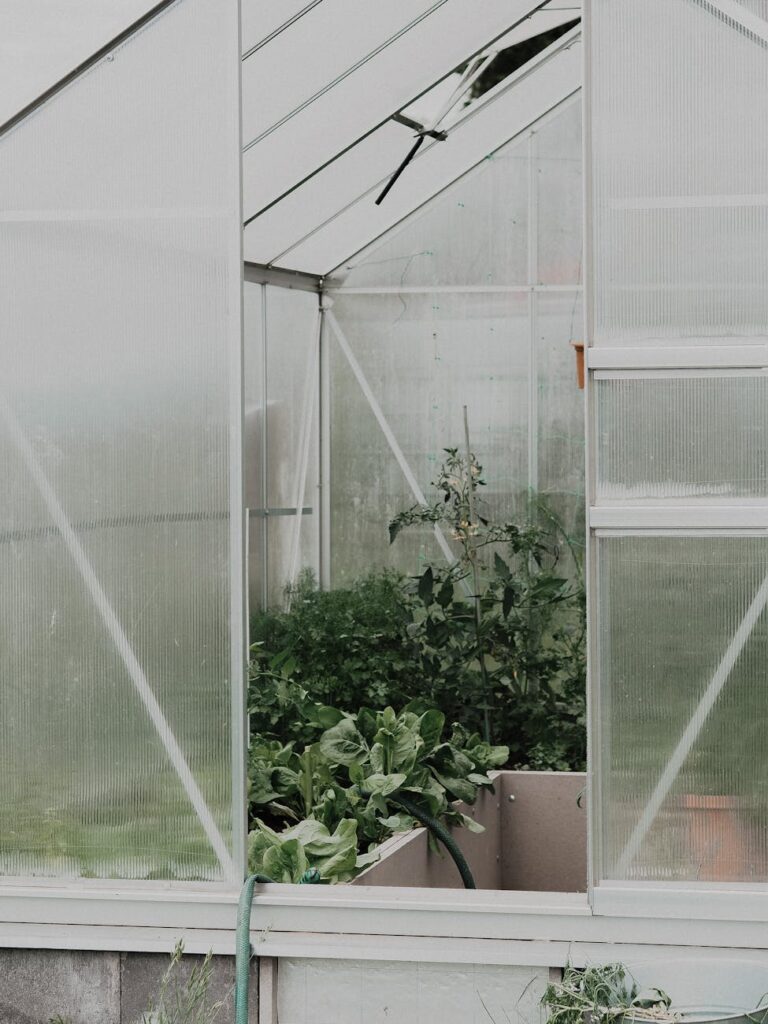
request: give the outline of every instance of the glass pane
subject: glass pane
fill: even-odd
[[[491,516],[502,520],[524,508],[528,485],[528,421],[529,297],[524,293],[478,295],[433,293],[413,295],[357,295],[337,297],[333,309],[347,341],[419,485],[426,492],[442,461],[444,447],[463,445],[462,407],[467,404],[472,446],[484,466],[487,485],[483,492]],[[422,558],[440,558],[432,533],[406,532],[389,548],[387,525],[390,518],[417,502],[376,418],[340,347],[332,341],[332,438],[332,552],[334,583],[341,583],[376,565],[390,565],[417,572]]]
[[[232,689],[241,700],[240,467],[236,457],[230,481],[230,449],[239,447],[239,406],[230,408],[239,386],[240,302],[236,7],[188,0],[175,6],[2,139],[0,273],[8,298],[0,311],[0,473],[0,576],[2,616],[0,719],[0,873],[22,875],[218,880],[238,878],[242,792],[233,792]]]
[[[737,19],[719,15],[715,3],[670,3],[666,0],[595,0],[592,38],[596,311],[596,341],[657,337],[743,336],[765,334],[768,317],[768,201],[764,173],[768,158],[768,64],[765,37],[746,30]]]
[[[765,665],[768,654],[768,547],[764,538],[625,536],[599,540],[599,581],[601,604],[598,627],[601,680],[598,754],[601,779],[603,829],[599,837],[601,878],[618,880],[768,882],[768,748],[765,742]]]
[[[596,382],[598,498],[619,500],[702,497],[714,498],[765,497],[768,492],[768,456],[765,441],[768,431],[768,376],[735,375],[723,376],[689,374],[684,376],[600,380]]]

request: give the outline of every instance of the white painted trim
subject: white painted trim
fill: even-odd
[[[583,966],[589,963],[603,963],[614,960],[627,961],[680,958],[682,947],[674,945],[647,945],[635,943],[603,943],[597,942],[496,940],[393,936],[350,936],[346,935],[320,936],[307,933],[288,936],[268,934],[255,948],[256,956],[398,962],[546,967]],[[703,963],[728,961],[764,962],[768,967],[768,951],[747,949],[683,947],[685,956],[700,959]]]
[[[745,930],[749,927],[748,923],[757,922],[762,926],[763,936],[761,941],[764,949],[768,946],[768,884],[731,884],[717,889],[694,883],[634,883],[602,883],[594,888],[593,903],[595,914],[622,918],[630,913],[635,917],[657,921],[661,919],[677,919],[681,922],[701,921],[720,922],[727,920],[744,923]]]
[[[591,369],[627,369],[756,367],[761,368],[768,366],[768,339],[756,337],[752,343],[734,343],[734,338],[691,338],[686,345],[671,345],[660,339],[649,339],[646,345],[594,345],[586,350],[587,366]]]
[[[595,380],[652,380],[669,379],[680,380],[711,379],[753,378],[764,377],[768,374],[768,367],[701,368],[679,368],[596,370],[592,371]]]
[[[694,505],[679,505],[672,502],[649,505],[630,504],[596,505],[589,508],[589,525],[591,529],[618,530],[701,530],[710,531],[768,530],[768,504],[764,501],[754,505],[740,504],[737,499],[730,505],[702,503]]]
[[[437,294],[525,294],[532,292],[541,292],[564,293],[582,292],[583,288],[578,284],[553,285],[549,284],[517,284],[513,285],[472,285],[394,286],[347,287],[330,285],[324,289],[330,295],[349,295],[422,294],[426,295]]]
[[[252,942],[259,955],[377,959],[398,958],[397,949],[407,958],[438,962],[499,962],[561,966],[574,956],[575,944],[598,944],[609,954],[613,944],[688,946],[768,949],[768,894],[738,887],[722,890],[649,887],[621,888],[600,885],[595,890],[602,916],[591,912],[585,894],[412,889],[388,887],[274,885],[257,886],[252,915]],[[210,888],[114,888],[81,884],[77,891],[60,887],[0,885],[0,947],[169,951],[180,936],[191,952],[233,953],[238,893]]]

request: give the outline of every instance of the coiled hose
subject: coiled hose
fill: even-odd
[[[275,880],[263,874],[253,874],[247,878],[242,888],[238,906],[236,934],[235,991],[234,995],[235,1015],[235,1024],[248,1024],[249,986],[250,962],[251,958],[250,931],[251,910],[254,888],[257,883],[271,883]],[[300,878],[300,884],[317,884],[322,880],[316,868],[311,868]]]

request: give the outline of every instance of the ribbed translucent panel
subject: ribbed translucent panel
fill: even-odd
[[[690,537],[630,536],[600,539],[598,556],[601,603],[597,625],[601,685],[597,756],[600,776],[602,831],[598,838],[600,878],[615,880],[768,882],[768,748],[765,741],[765,666],[768,655],[768,545],[763,537]]]
[[[238,876],[242,782],[233,788],[232,693],[238,713],[242,681],[241,535],[239,435],[240,292],[237,97],[237,5],[181,0],[0,141],[0,274],[5,298],[0,309],[0,631],[0,873],[29,876],[232,880]]]
[[[751,12],[764,20],[768,21],[768,0],[737,0],[735,1]]]
[[[245,283],[246,456],[246,500],[250,516],[250,604],[253,609],[282,602],[286,585],[294,581],[303,568],[318,573],[318,525],[319,317],[319,295],[293,289]]]
[[[570,342],[579,333],[582,320],[581,292],[537,294],[535,316],[536,344],[535,350],[537,383],[536,396],[536,430],[537,475],[534,488],[557,518],[572,541],[578,546],[583,545],[584,535],[585,496],[584,449],[584,391],[578,388],[576,354]]]
[[[396,444],[418,484],[426,494],[437,474],[447,446],[463,446],[462,406],[467,405],[472,444],[485,468],[487,512],[502,519],[522,512],[527,494],[529,365],[528,298],[524,293],[487,295],[433,294],[352,296],[337,299],[332,309],[353,357]],[[422,560],[441,557],[431,530],[406,532],[390,547],[387,526],[392,516],[418,502],[402,467],[344,351],[332,334],[328,342],[332,352],[331,459],[331,546],[334,581],[340,583],[378,564],[417,570]]]
[[[467,176],[400,227],[392,230],[370,250],[351,261],[351,271],[344,281],[344,287],[387,286],[417,287],[463,285],[487,286],[525,284],[528,280],[528,181],[530,173],[530,138],[526,134],[486,159],[479,172]]]
[[[392,37],[396,37],[414,20],[426,14],[435,4],[429,0],[391,0],[385,5],[376,5],[375,9],[363,4],[348,5],[342,0],[327,0],[322,4],[311,8],[287,30],[245,63],[243,70],[244,101],[243,110],[243,136],[246,143],[275,128],[317,97],[321,96],[350,75],[358,64],[367,63]],[[285,75],[286,66],[292,61],[302,74]],[[289,2],[285,7],[284,22],[297,13]],[[274,31],[274,16],[268,9],[265,22]],[[258,7],[253,0],[246,0],[246,4]],[[246,26],[252,39],[252,31],[248,20]],[[280,88],[268,87],[279,81]]]
[[[332,313],[345,340],[339,344],[334,328],[327,331],[331,358],[331,554],[334,581],[348,580],[376,564],[416,572],[425,559],[442,558],[432,530],[404,532],[390,548],[386,524],[394,514],[418,502],[414,485],[429,498],[446,447],[463,445],[462,407],[467,404],[472,447],[485,468],[487,513],[500,519],[524,516],[531,491],[541,492],[576,543],[583,539],[583,407],[570,340],[580,335],[581,215],[581,107],[572,99],[503,148],[343,268],[341,289],[332,291]]]
[[[658,377],[601,380],[596,382],[597,438],[597,498],[623,500],[703,497],[710,498],[766,497],[768,493],[768,456],[764,439],[768,436],[768,376],[735,374],[723,376],[688,374],[678,377]]]
[[[591,48],[593,120],[595,295],[595,342],[642,338],[734,337],[765,334],[768,320],[768,190],[764,179],[768,156],[768,23],[764,22],[765,5],[721,3],[708,0],[595,0]]]
[[[582,140],[581,96],[562,106],[557,114],[538,128],[533,137],[533,151],[535,202],[535,223],[536,237],[530,241],[535,246],[538,271],[535,284],[570,285],[581,282],[583,253]]]

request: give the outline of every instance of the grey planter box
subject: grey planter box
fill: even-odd
[[[469,864],[479,888],[560,892],[585,892],[587,885],[587,817],[584,799],[578,800],[586,785],[585,773],[558,772],[504,771],[498,773],[494,793],[482,792],[473,806],[459,804],[460,809],[473,817],[486,828],[484,833],[477,834],[457,828],[453,833]],[[381,846],[381,859],[358,876],[352,885],[413,886],[437,888],[462,888],[462,883],[448,854],[437,854],[429,849],[425,829],[419,829],[395,836]]]

